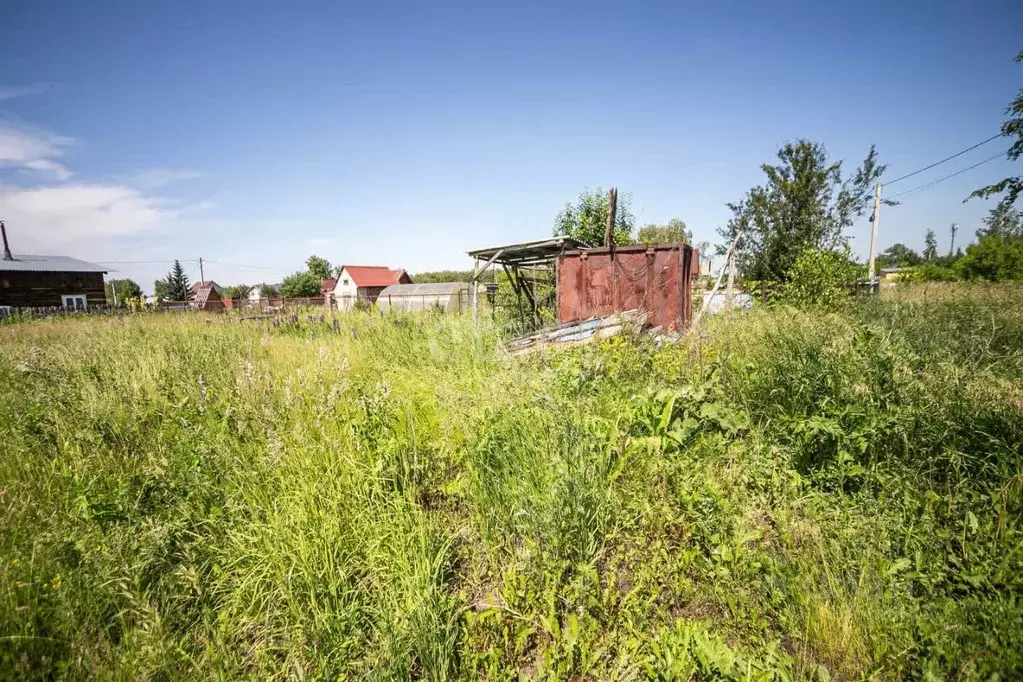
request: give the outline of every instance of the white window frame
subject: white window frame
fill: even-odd
[[[66,310],[79,311],[84,311],[88,309],[88,305],[87,296],[84,294],[66,294],[61,297],[63,306]],[[78,302],[79,298],[81,302],[81,307],[78,306]]]

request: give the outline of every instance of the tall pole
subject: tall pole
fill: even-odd
[[[951,236],[950,246],[949,257],[953,256],[954,250],[955,236],[958,229],[958,223],[952,223],[950,228]]]
[[[198,260],[199,260],[200,274],[200,284],[204,283],[205,281],[203,270],[203,260],[201,256]]]
[[[609,190],[608,203],[608,210],[605,231],[605,241],[604,246],[609,247],[613,246],[613,230],[616,218],[617,198],[617,189],[613,187]]]
[[[879,211],[881,203],[881,198],[882,186],[879,182],[876,186],[875,193],[869,256],[868,281],[873,282],[875,278],[875,258],[879,219]]]

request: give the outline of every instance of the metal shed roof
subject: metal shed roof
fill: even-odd
[[[493,260],[499,264],[512,264],[523,266],[552,262],[563,250],[588,248],[587,244],[572,237],[560,236],[545,239],[509,245],[485,248],[467,252],[469,256],[483,260]]]
[[[382,297],[390,295],[394,296],[447,295],[455,294],[462,290],[467,289],[469,285],[464,282],[443,282],[439,283],[399,284],[388,286],[382,290],[380,296]]]
[[[47,272],[89,272],[108,273],[109,269],[97,264],[65,256],[32,255],[21,254],[14,256],[14,260],[0,260],[0,271]]]

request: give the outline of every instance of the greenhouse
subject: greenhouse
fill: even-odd
[[[377,308],[382,311],[405,311],[438,310],[448,312],[461,312],[470,310],[469,285],[463,282],[444,282],[438,283],[404,284],[391,285],[382,290],[376,301]]]

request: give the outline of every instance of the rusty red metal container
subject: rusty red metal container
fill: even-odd
[[[604,316],[623,311],[638,309],[648,313],[647,323],[668,330],[682,330],[688,326],[692,313],[692,279],[699,271],[697,250],[683,243],[673,245],[631,246],[565,251],[557,259],[557,305],[559,322],[563,323]]]

